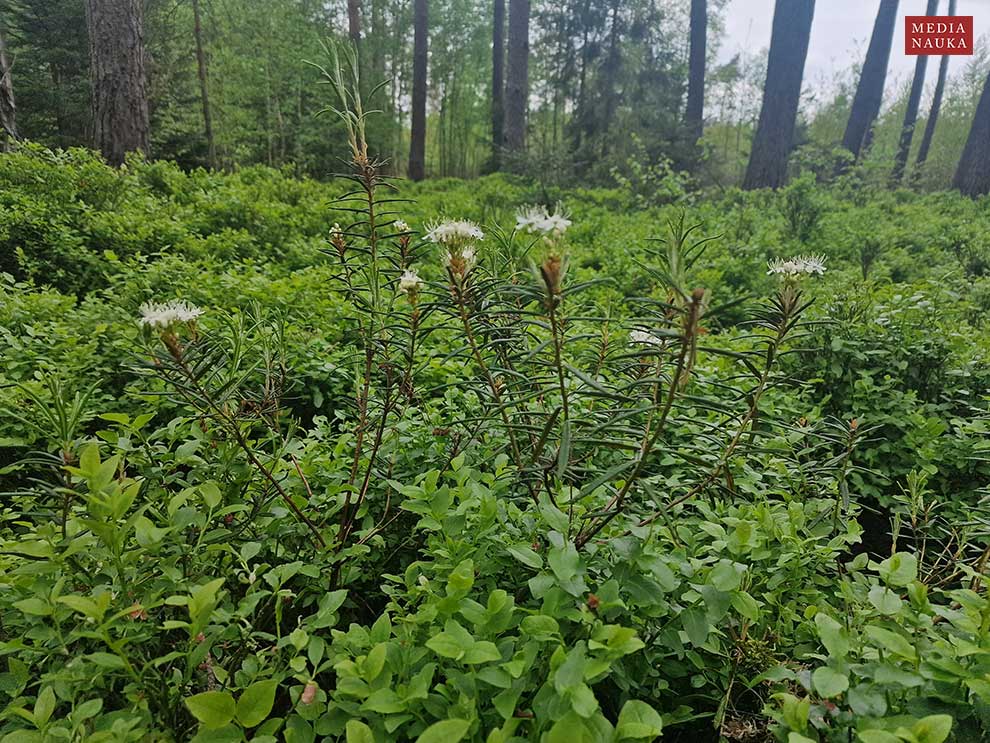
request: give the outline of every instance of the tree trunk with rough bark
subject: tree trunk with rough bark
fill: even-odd
[[[887,71],[897,17],[898,0],[881,0],[869,45],[843,138],[842,145],[857,161],[872,139],[872,129],[881,107]]]
[[[355,45],[359,45],[361,38],[361,27],[360,4],[360,0],[347,0],[348,30],[348,34],[350,39]]]
[[[990,74],[988,74],[974,117],[972,125],[952,185],[966,195],[974,197],[990,194]]]
[[[428,37],[428,0],[414,0],[414,36],[411,138],[408,171],[408,175],[411,180],[418,181],[425,177],[426,102],[427,93]]]
[[[197,67],[204,124],[204,131],[208,148],[207,160],[210,168],[216,167],[216,152],[212,121],[212,114],[209,96],[207,63],[202,34],[202,29],[199,0],[192,0],[192,6],[194,18],[194,31],[196,47]]]
[[[692,144],[696,143],[703,135],[704,100],[705,92],[706,58],[707,24],[707,0],[692,0],[690,15],[690,37],[688,89],[685,113],[685,124]]]
[[[492,85],[491,122],[492,138],[491,169],[497,171],[501,165],[501,153],[504,146],[504,100],[505,84],[504,75],[505,53],[505,0],[493,0]]]
[[[926,161],[938,120],[945,87],[950,56],[944,54],[941,59],[932,104],[920,145],[916,161],[916,168],[920,168]],[[956,0],[949,0],[948,15],[954,17],[956,10]]]
[[[776,0],[764,95],[759,120],[743,185],[745,189],[776,188],[786,184],[788,162],[793,143],[796,119],[815,6],[815,0]]]
[[[526,121],[528,110],[528,96],[529,92],[528,77],[530,0],[509,0],[508,41],[508,61],[505,112],[505,141],[507,150],[518,153],[524,150],[526,145]]]
[[[120,166],[128,152],[138,151],[149,154],[149,117],[141,0],[86,0],[86,15],[89,39],[94,137],[94,143],[111,165]]]
[[[909,156],[925,81],[928,55],[918,55],[900,136],[899,144],[895,159],[892,178],[895,183],[902,179]],[[936,15],[937,11],[938,0],[928,0],[925,15],[930,16]]]
[[[12,142],[18,138],[16,123],[16,109],[11,68],[7,53],[3,27],[0,25],[0,151],[9,151]]]

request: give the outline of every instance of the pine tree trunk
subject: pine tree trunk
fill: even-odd
[[[690,15],[690,38],[688,90],[685,114],[685,124],[692,144],[696,143],[703,136],[703,126],[706,64],[707,16],[707,0],[692,0]]]
[[[881,0],[869,45],[842,142],[842,146],[858,160],[868,146],[872,136],[872,129],[881,107],[887,71],[897,16],[898,0]]]
[[[126,153],[134,151],[149,152],[149,117],[141,0],[86,0],[86,15],[89,37],[94,137],[94,143],[111,165],[118,166],[124,162]]]
[[[526,124],[529,88],[528,81],[529,33],[530,0],[509,0],[508,41],[508,61],[505,112],[505,141],[507,150],[518,153],[524,150],[526,145]]]
[[[16,109],[10,64],[7,56],[4,30],[0,26],[0,151],[9,151],[12,142],[18,138],[16,123]]]
[[[788,159],[792,148],[797,113],[816,0],[776,0],[766,80],[761,110],[743,185],[744,189],[776,188],[786,183]]]
[[[972,125],[952,185],[966,195],[974,197],[990,194],[990,74],[988,74],[974,117]]]
[[[350,39],[356,46],[360,44],[361,35],[360,0],[347,0],[348,30],[348,34]]]
[[[212,168],[216,167],[216,152],[212,121],[212,116],[208,88],[208,78],[206,58],[203,42],[199,0],[192,0],[192,6],[194,18],[194,29],[198,74],[204,123],[204,131],[207,143],[208,152],[207,156],[208,166]]]
[[[909,156],[925,81],[928,55],[918,55],[914,75],[902,126],[898,149],[895,159],[892,178],[895,183],[902,179]],[[938,0],[928,0],[925,15],[932,16],[937,14]]]
[[[932,103],[919,149],[916,162],[916,169],[923,165],[927,159],[933,137],[939,116],[947,76],[948,66],[950,59],[950,55],[943,55],[941,59]],[[956,0],[949,0],[948,16],[954,16],[956,11]]]
[[[427,92],[428,36],[428,0],[414,0],[414,39],[411,137],[408,170],[408,175],[411,180],[418,181],[425,177],[426,100]]]
[[[603,159],[608,155],[611,139],[609,131],[617,104],[618,97],[617,82],[621,58],[619,47],[619,0],[612,0],[610,15],[609,48],[603,71],[603,81],[605,104],[602,122],[600,130],[604,135],[601,142],[601,150]]]
[[[492,137],[491,170],[496,171],[501,167],[501,152],[504,145],[504,95],[505,87],[504,74],[505,52],[505,0],[494,0],[493,7],[492,84],[491,125]]]

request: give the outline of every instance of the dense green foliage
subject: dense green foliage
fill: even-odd
[[[708,0],[708,63],[703,147],[699,152],[682,122],[687,78],[688,1],[684,0],[533,0],[529,72],[531,95],[527,152],[503,158],[502,168],[554,183],[608,185],[618,178],[635,178],[643,168],[689,168],[696,183],[729,187],[741,182],[760,105],[766,71],[766,50],[744,53],[717,65],[726,0]],[[151,156],[174,160],[185,167],[208,166],[228,168],[263,163],[326,179],[329,165],[347,154],[341,137],[328,135],[317,71],[309,63],[323,60],[323,40],[347,38],[347,3],[343,0],[199,0],[204,69],[216,156],[209,162],[192,0],[146,0],[144,30],[150,64]],[[491,170],[492,2],[483,0],[449,0],[430,3],[426,172],[429,177],[471,177]],[[21,136],[49,146],[92,146],[92,130],[87,29],[81,0],[9,0],[0,17],[15,64],[12,73]],[[362,76],[368,87],[385,82],[371,103],[384,113],[372,124],[375,149],[402,173],[409,153],[413,31],[411,3],[394,0],[360,0]],[[926,166],[910,169],[911,182],[927,189],[946,188],[955,172],[990,61],[981,39],[972,58],[954,58],[938,125]],[[829,81],[813,80],[800,112],[796,146],[805,148],[798,161],[821,160],[841,141],[862,59],[850,57]],[[880,179],[888,178],[899,138],[911,80],[891,77],[867,159]],[[935,73],[934,57],[911,156],[913,161],[928,114]]]
[[[5,491],[0,528],[0,731],[1,740],[516,741],[757,740],[959,743],[983,739],[990,727],[990,606],[986,593],[989,366],[990,208],[955,195],[888,191],[857,170],[824,189],[805,176],[783,191],[691,196],[666,172],[611,190],[564,190],[508,176],[399,185],[396,196],[367,163],[330,186],[259,166],[221,174],[137,160],[115,172],[88,152],[27,148],[0,157],[0,488]],[[561,201],[574,222],[560,239],[512,229],[520,207]],[[442,216],[477,220],[485,231],[474,265],[461,244],[424,241],[427,224]],[[205,310],[196,321],[141,327],[141,303],[183,299]],[[828,255],[824,277],[768,275],[766,261],[799,253]],[[411,265],[426,283],[398,285]]]

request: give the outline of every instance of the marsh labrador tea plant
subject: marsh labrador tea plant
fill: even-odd
[[[126,347],[134,370],[123,390],[128,412],[53,382],[22,387],[36,410],[37,451],[13,467],[31,475],[7,497],[0,540],[2,741],[275,741],[561,743],[671,740],[912,742],[975,741],[985,734],[990,694],[990,610],[983,579],[987,551],[978,528],[926,544],[917,535],[936,520],[936,498],[917,474],[900,510],[898,544],[881,560],[853,551],[861,539],[858,458],[878,432],[854,419],[810,415],[790,392],[810,383],[793,369],[827,321],[812,313],[827,261],[817,254],[772,260],[764,270],[776,286],[730,333],[719,330],[723,312],[740,313],[739,303],[703,286],[702,257],[719,239],[683,212],[656,227],[641,291],[616,291],[611,275],[569,271],[573,235],[582,225],[561,204],[520,206],[514,227],[436,215],[416,228],[400,190],[370,154],[354,58],[332,48],[324,72],[352,153],[322,246],[321,280],[307,286],[309,302],[337,313],[311,321],[339,327],[339,351],[318,368],[337,383],[326,414],[296,413],[298,333],[277,303],[252,302],[233,312],[160,296],[141,306]]]

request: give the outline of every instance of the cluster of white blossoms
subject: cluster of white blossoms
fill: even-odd
[[[143,327],[162,330],[167,330],[179,324],[191,323],[203,314],[203,310],[182,300],[172,300],[164,303],[148,302],[143,303],[139,309],[141,316],[139,322]]]
[[[409,225],[405,221],[401,220],[396,220],[393,224],[394,229],[399,233],[404,233],[409,232]]]
[[[484,235],[483,231],[475,223],[465,220],[443,220],[428,228],[426,238],[432,242],[446,247],[455,249],[482,239]]]
[[[404,271],[399,280],[399,292],[403,294],[415,294],[420,288],[423,282],[414,270],[408,269]]]
[[[809,255],[807,256],[799,256],[788,259],[775,259],[768,262],[768,275],[780,275],[794,277],[804,274],[813,275],[823,275],[826,270],[825,263],[826,259],[824,255]]]
[[[651,333],[640,330],[632,330],[629,337],[632,343],[651,345],[658,346],[664,343],[662,339]]]
[[[442,259],[443,265],[455,275],[464,279],[475,265],[477,258],[475,248],[475,242],[484,238],[484,233],[475,223],[464,220],[444,220],[427,227],[426,239],[447,249]]]
[[[572,223],[562,206],[559,202],[551,214],[544,206],[533,206],[525,207],[516,214],[516,230],[541,235],[548,238],[559,239]]]

